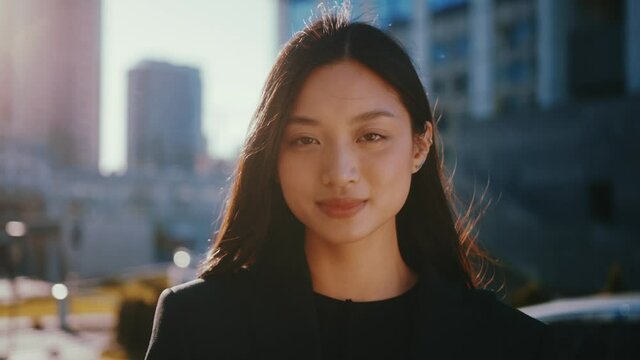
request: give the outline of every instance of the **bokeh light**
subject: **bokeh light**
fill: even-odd
[[[174,253],[173,260],[175,265],[181,268],[186,268],[190,265],[191,261],[191,257],[189,253],[187,251],[183,250],[179,250]]]
[[[68,289],[65,284],[60,283],[56,283],[58,284],[53,285],[51,291],[52,296],[57,300],[65,300],[68,295]]]
[[[6,233],[10,236],[15,237],[20,237],[25,235],[26,233],[27,228],[25,223],[18,221],[10,221],[6,223],[5,229]]]

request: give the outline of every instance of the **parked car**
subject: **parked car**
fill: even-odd
[[[540,304],[519,308],[523,312],[548,324],[551,328],[556,338],[560,359],[640,359],[640,293],[627,293],[610,295],[603,294],[585,297],[559,299]]]

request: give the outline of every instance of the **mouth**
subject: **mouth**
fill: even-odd
[[[347,218],[352,216],[359,212],[365,205],[367,201],[362,199],[344,198],[337,198],[333,199],[329,199],[320,201],[317,202],[318,207],[328,216],[332,218]]]

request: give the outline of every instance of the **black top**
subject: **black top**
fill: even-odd
[[[405,359],[410,358],[410,354],[415,317],[417,311],[418,287],[414,287],[401,295],[386,300],[374,301],[356,302],[349,300],[340,300],[314,293],[318,320],[319,339],[323,358],[336,360],[349,359]]]
[[[165,290],[159,298],[149,347],[146,360],[304,359],[323,360],[323,338],[320,324],[308,266],[304,253],[303,241],[293,241],[273,246],[273,252],[263,252],[258,261],[249,269],[231,273],[213,275]],[[419,276],[416,292],[417,302],[414,320],[415,326],[407,356],[393,356],[392,359],[517,359],[521,360],[550,359],[554,357],[549,329],[542,323],[502,303],[491,292],[468,288],[461,284],[451,282],[432,271],[423,271]],[[385,331],[380,327],[371,326],[372,330]]]
[[[314,296],[310,283],[280,280],[287,275],[280,272],[277,276],[249,272],[242,274],[217,276],[195,281],[165,290],[159,298],[153,329],[146,360],[265,359],[323,359],[322,345],[323,341]],[[390,357],[394,359],[553,359],[554,355],[549,329],[542,323],[502,303],[490,292],[463,288],[454,284],[421,281],[418,284],[418,305],[414,338],[407,355]]]

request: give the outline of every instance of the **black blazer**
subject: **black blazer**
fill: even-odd
[[[166,289],[159,298],[150,343],[145,359],[322,359],[312,287],[304,256],[298,256],[297,261],[277,261],[233,274],[218,275]],[[553,342],[546,325],[502,303],[490,291],[469,289],[449,283],[432,276],[423,276],[418,283],[420,304],[416,318],[415,329],[418,341],[413,345],[413,359],[554,359]]]

